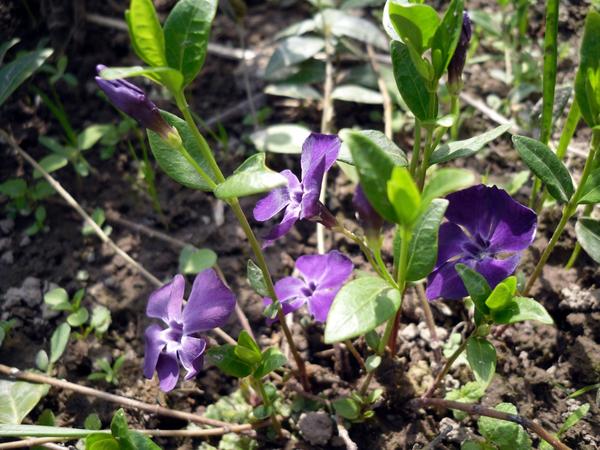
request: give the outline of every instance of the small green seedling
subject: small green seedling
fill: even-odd
[[[112,367],[109,361],[105,358],[101,358],[96,360],[94,365],[101,370],[91,373],[88,377],[88,379],[93,381],[102,380],[106,382],[111,384],[118,385],[118,376],[119,372],[123,365],[125,361],[125,356],[121,355],[113,362]]]

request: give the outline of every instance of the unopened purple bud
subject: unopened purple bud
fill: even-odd
[[[471,21],[467,11],[463,11],[463,18],[462,29],[458,44],[448,66],[448,87],[451,93],[455,95],[459,92],[462,87],[462,73],[465,65],[467,53],[472,35]]]
[[[368,239],[369,238],[376,237],[379,233],[383,225],[383,219],[373,208],[366,197],[362,188],[361,185],[357,185],[353,199],[353,205],[356,211],[357,217]]]
[[[162,117],[158,108],[146,95],[144,91],[135,85],[123,79],[106,80],[98,76],[95,79],[97,83],[114,105],[125,113],[138,121],[140,125],[155,132],[160,135],[163,139],[168,140],[173,135],[178,135],[175,129],[168,124]],[[96,67],[98,74],[107,67],[103,65],[99,65]]]

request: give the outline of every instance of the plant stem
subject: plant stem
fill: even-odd
[[[542,271],[544,266],[553,250],[569,220],[575,213],[586,181],[595,164],[595,158],[598,147],[600,147],[600,131],[594,131],[591,148],[585,163],[584,169],[577,188],[575,192],[571,197],[569,201],[563,208],[561,219],[554,232],[548,244],[545,248],[541,256],[522,293],[526,297],[530,290]]]
[[[366,369],[364,360],[350,339],[348,339],[344,341],[344,343],[347,348],[354,357],[358,363],[362,370]]]
[[[425,183],[426,173],[429,165],[429,161],[431,154],[433,151],[432,139],[433,139],[433,126],[427,126],[427,131],[424,150],[423,157],[419,174],[417,184],[419,191],[422,191]]]
[[[471,335],[464,340],[459,347],[450,357],[446,362],[443,368],[438,374],[429,388],[421,398],[426,399],[432,396],[443,380],[456,360],[465,349],[467,345],[468,339],[476,332],[474,331]]]
[[[515,423],[529,429],[551,445],[557,450],[572,450],[568,446],[562,443],[557,437],[546,430],[540,424],[516,414],[512,414],[499,411],[479,405],[437,398],[421,398],[412,400],[410,403],[413,407],[418,408],[435,407],[440,408],[460,410],[472,415],[484,416]]]
[[[460,112],[459,95],[451,95],[451,114],[455,117],[451,127],[451,138],[453,141],[457,139],[458,135],[459,127]]]
[[[429,302],[426,297],[426,293],[422,283],[416,283],[414,287],[418,298],[419,298],[424,314],[427,325],[430,331],[430,336],[432,343],[438,343],[438,337],[435,322],[431,308]],[[432,345],[434,348],[434,356],[438,364],[441,360],[441,353],[440,348],[436,345]]]
[[[263,382],[259,379],[253,378],[254,384],[258,391],[262,399],[263,403],[266,408],[270,409],[271,413],[270,416],[272,425],[276,432],[279,437],[283,436],[282,435],[282,430],[281,425],[277,417],[276,412],[265,390]]]
[[[421,142],[421,124],[419,120],[415,118],[415,122],[414,133],[415,133],[414,140],[409,169],[410,174],[415,177],[420,154]]]

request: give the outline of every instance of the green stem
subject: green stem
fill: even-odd
[[[586,161],[582,175],[577,188],[568,203],[564,206],[561,219],[554,232],[548,244],[545,248],[540,258],[523,291],[524,296],[528,295],[531,288],[541,273],[545,264],[553,250],[569,220],[575,213],[585,185],[588,177],[595,165],[595,157],[597,150],[600,145],[600,132],[594,131],[591,148]]]
[[[265,407],[269,409],[271,412],[270,416],[272,424],[278,436],[282,437],[282,430],[281,425],[276,415],[276,412],[265,390],[263,382],[259,379],[253,378],[255,388],[257,389],[261,397],[263,403]]]
[[[433,147],[432,143],[433,139],[433,126],[427,126],[427,131],[424,150],[423,157],[417,183],[419,190],[422,191],[425,183],[425,180],[431,154],[433,151]]]
[[[453,141],[457,140],[458,136],[460,117],[460,108],[459,99],[458,95],[451,95],[451,113],[454,117],[453,123],[451,127],[451,138]]]
[[[415,118],[415,126],[414,131],[415,135],[414,137],[414,141],[409,169],[410,174],[414,177],[415,176],[419,158],[420,154],[421,144],[421,124],[419,120]]]
[[[577,260],[582,248],[580,243],[576,241],[576,244],[570,257],[565,267],[567,269],[571,269],[574,265]],[[593,209],[594,205],[589,204],[583,209],[582,218],[590,215]]]

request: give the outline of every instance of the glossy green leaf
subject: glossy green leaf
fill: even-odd
[[[259,365],[253,373],[253,377],[257,379],[261,379],[262,378],[271,372],[283,366],[287,363],[287,359],[280,350],[274,347],[270,347],[262,353],[261,360]]]
[[[168,143],[162,140],[159,135],[151,130],[147,130],[150,146],[153,153],[159,165],[165,172],[169,176],[179,183],[189,188],[207,191],[211,190],[207,183],[194,168],[194,166],[187,161],[176,148],[171,147]],[[198,143],[185,121],[170,113],[162,111],[162,115],[168,123],[176,128],[187,151],[198,165],[214,180],[215,177],[208,163],[203,156]]]
[[[77,327],[81,326],[86,323],[89,317],[89,311],[85,307],[83,307],[72,313],[67,316],[67,323],[72,327]]]
[[[476,308],[483,314],[489,314],[489,309],[485,303],[492,291],[488,283],[484,277],[469,267],[463,264],[457,264],[456,269],[464,284],[466,289],[474,303]]]
[[[264,420],[271,416],[272,412],[273,412],[272,407],[268,407],[264,405],[260,405],[253,409],[252,413],[257,420]]]
[[[432,61],[436,78],[439,79],[444,73],[455,51],[462,30],[464,1],[462,0],[452,0],[433,36],[431,42]]]
[[[405,152],[401,149],[392,141],[386,137],[384,133],[378,130],[357,130],[346,128],[339,131],[339,136],[342,141],[342,143],[337,160],[345,163],[354,165],[351,152],[349,147],[346,143],[347,136],[351,133],[358,134],[364,136],[372,141],[377,145],[391,158],[395,165],[400,166],[408,166],[408,161]]]
[[[0,380],[0,424],[16,424],[20,424],[29,413],[47,393],[49,389],[49,385],[27,383],[22,381],[16,381]],[[7,432],[15,425],[7,426],[0,425],[0,430]]]
[[[173,92],[177,92],[183,87],[183,75],[177,70],[166,66],[156,67],[151,67],[134,66],[130,67],[112,67],[103,69],[100,73],[100,76],[105,79],[110,80],[142,76],[156,83],[164,85]]]
[[[437,117],[438,109],[438,105],[437,94],[431,94],[428,89],[427,85],[427,80],[420,74],[411,57],[408,47],[404,44],[398,41],[392,41],[391,46],[391,55],[393,67],[393,72],[397,87],[403,100],[415,117],[424,122],[433,120]]]
[[[383,104],[383,97],[379,91],[367,88],[359,85],[351,84],[343,84],[335,87],[331,95],[331,99],[342,101],[366,104]]]
[[[179,0],[172,9],[164,25],[164,34],[167,65],[182,73],[184,86],[189,84],[199,73],[204,63],[206,57],[210,30],[218,4],[218,0]]]
[[[102,423],[100,418],[98,414],[96,413],[92,413],[88,415],[84,421],[84,427],[89,430],[100,430],[102,427]]]
[[[60,155],[56,154],[51,154],[44,157],[38,162],[40,165],[46,172],[51,173],[64,167],[68,164],[68,160],[64,157]],[[36,170],[34,172],[34,178],[40,178],[44,175],[40,172]]]
[[[540,125],[540,141],[547,144],[551,135],[557,74],[558,50],[558,44],[557,40],[558,32],[559,4],[559,0],[548,0],[546,3],[546,15],[544,39],[543,81],[542,87],[543,95],[542,115]]]
[[[95,433],[88,436],[85,441],[85,446],[86,450],[120,450],[121,447],[118,441],[108,433]]]
[[[440,22],[440,19],[436,11],[431,6],[423,4],[389,2],[389,17],[394,28],[405,44],[412,45],[421,56],[425,51],[430,48],[432,39]]]
[[[139,432],[133,431],[129,431],[126,438],[127,447],[124,446],[123,440],[121,440],[121,450],[163,450],[159,446],[150,439],[150,437]]]
[[[133,48],[141,59],[148,64],[155,67],[168,66],[165,54],[165,41],[162,29],[157,16],[152,0],[130,0],[130,9],[126,11],[125,15]]]
[[[597,168],[591,172],[586,181],[582,189],[578,202],[578,204],[596,204],[600,203],[600,168]]]
[[[520,297],[514,297],[512,301],[501,310],[497,311],[493,311],[492,316],[495,322],[499,324],[509,324],[529,320],[537,321],[541,323],[550,325],[554,323],[553,319],[544,307],[538,302],[532,298]]]
[[[505,307],[512,299],[516,291],[517,281],[516,277],[512,276],[500,283],[495,287],[490,295],[485,302],[490,310],[499,310]]]
[[[91,317],[90,321],[90,325],[95,331],[95,332],[100,334],[105,333],[108,329],[111,323],[111,315],[110,310],[106,307],[102,305],[95,305],[93,308]]]
[[[259,363],[261,360],[261,353],[260,349],[252,337],[244,330],[242,330],[238,338],[237,343],[234,350],[236,355],[241,359],[249,364],[253,365]]]
[[[92,433],[99,433],[95,430],[91,429],[81,429],[65,427],[48,426],[40,425],[27,425],[8,423],[0,423],[0,437],[21,437],[25,436],[36,437],[70,437],[75,438],[84,437]],[[37,386],[27,383],[23,383],[29,386]],[[102,434],[109,436],[108,432]]]
[[[0,106],[4,103],[9,96],[47,60],[53,53],[53,49],[38,49],[18,56],[11,62],[0,67]]]
[[[278,45],[269,62],[265,70],[265,78],[272,79],[278,75],[281,70],[304,61],[311,58],[323,49],[325,44],[324,40],[319,37],[292,36],[284,40]]]
[[[69,304],[69,298],[68,294],[65,289],[61,288],[56,288],[47,292],[44,296],[44,302],[51,307],[55,307],[56,306],[65,304]]]
[[[474,373],[476,380],[487,386],[491,381],[496,369],[496,351],[493,345],[488,341],[481,337],[470,337],[467,342],[466,353],[469,364]]]
[[[334,400],[332,404],[335,410],[336,414],[346,419],[351,420],[357,420],[360,416],[361,405],[355,400],[349,397],[343,397],[338,399]]]
[[[510,129],[510,125],[502,125],[480,135],[461,141],[454,141],[437,147],[432,154],[430,161],[430,165],[444,163],[459,158],[471,156],[475,154],[485,147],[485,145],[494,140]]]
[[[270,191],[276,188],[287,184],[287,179],[282,175],[268,168],[265,163],[265,153],[258,153],[250,157],[235,170],[233,174],[217,186],[214,192],[215,196],[222,199],[247,196]]]
[[[395,314],[400,305],[400,292],[391,286],[383,279],[373,276],[365,276],[354,280],[343,286],[336,296],[330,309],[326,323],[324,339],[326,343],[339,342],[362,335],[372,330]]]
[[[595,261],[600,264],[600,222],[588,217],[582,217],[577,221],[575,229],[578,241],[589,256]]]
[[[478,419],[478,424],[479,432],[488,440],[496,445],[498,449],[531,450],[531,440],[522,426],[512,422],[483,416]],[[501,403],[493,409],[510,414],[517,415],[518,413],[517,409],[513,404],[507,403]]]
[[[568,170],[561,161],[557,158],[556,154],[545,145],[536,140],[522,136],[514,136],[512,139],[516,149],[523,160],[531,170],[546,186],[549,193],[559,202],[567,202],[573,194],[574,190],[573,183]]]
[[[179,256],[179,272],[186,274],[196,274],[215,265],[217,261],[217,255],[213,250],[204,248],[201,250],[189,245],[183,248]]]
[[[365,367],[367,372],[371,372],[377,369],[380,365],[382,361],[382,360],[381,356],[377,355],[370,355],[365,361]]]
[[[235,346],[227,344],[221,346],[209,348],[206,353],[208,362],[213,364],[226,374],[234,377],[241,378],[245,377],[251,374],[253,369],[250,365],[236,355],[235,350]]]
[[[304,126],[293,124],[284,124],[271,126],[257,131],[251,134],[250,138],[252,142],[259,151],[267,151],[275,153],[292,154],[300,154],[302,149],[302,144],[310,134],[310,130]]]
[[[446,199],[434,199],[418,219],[413,229],[408,252],[408,258],[406,279],[409,281],[416,281],[424,278],[431,273],[435,265],[438,254],[438,237],[439,227],[443,219],[448,203]]]
[[[391,177],[393,169],[396,165],[393,160],[378,143],[377,141],[358,132],[352,131],[345,136],[345,142],[350,149],[353,161],[358,172],[361,185],[367,198],[373,207],[382,217],[391,222],[397,222],[396,214],[392,203],[388,200],[387,193],[387,182]]]
[[[129,430],[124,410],[120,407],[114,414],[110,425],[111,433],[114,437],[122,438],[126,437]]]
[[[411,227],[418,216],[421,204],[421,199],[419,191],[413,179],[408,170],[404,167],[395,167],[390,178],[387,183],[387,196],[395,211],[396,215],[396,222],[405,227]]]
[[[83,151],[87,150],[93,147],[108,131],[112,129],[112,125],[100,124],[95,124],[85,128],[77,137],[77,148]]]
[[[264,297],[268,297],[269,295],[265,279],[262,271],[252,260],[248,260],[247,269],[247,278],[249,283],[254,290],[257,294]]]
[[[471,170],[458,168],[444,168],[436,171],[433,174],[427,181],[422,193],[422,204],[426,205],[431,202],[434,198],[441,198],[451,193],[470,186],[475,183],[475,176]]]
[[[51,337],[50,346],[50,362],[53,363],[57,362],[64,352],[70,336],[71,328],[68,323],[61,323],[56,329],[53,333]]]
[[[590,127],[593,127],[600,124],[600,38],[600,12],[590,9],[586,18],[583,37],[580,49],[580,61],[578,70],[575,81],[575,96],[583,118]]]

